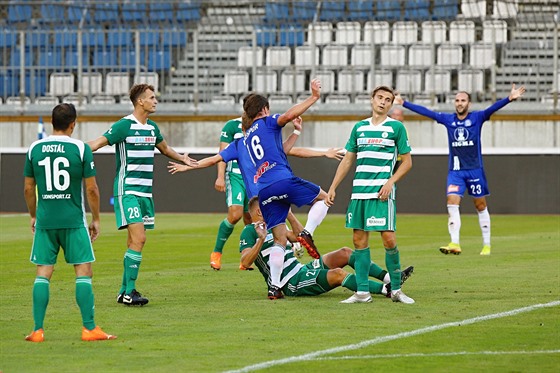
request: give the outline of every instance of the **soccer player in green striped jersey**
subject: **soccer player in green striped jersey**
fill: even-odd
[[[346,228],[353,228],[353,240],[356,251],[356,262],[355,266],[358,292],[341,303],[359,303],[372,302],[368,287],[368,270],[370,261],[369,234],[372,230],[380,232],[385,252],[386,266],[391,278],[392,299],[396,302],[411,304],[415,301],[404,294],[400,288],[401,276],[400,257],[396,241],[396,207],[395,203],[396,191],[396,184],[411,168],[412,162],[406,129],[402,123],[389,117],[388,113],[395,98],[395,93],[390,87],[378,86],[371,94],[372,117],[359,121],[353,128],[346,146],[347,153],[337,169],[328,193],[327,205],[333,205],[336,194],[336,189],[345,177],[355,162],[357,166],[353,181],[352,193],[346,217]],[[395,164],[400,153],[402,161],[400,167],[394,172]]]
[[[154,229],[155,219],[155,213],[152,195],[154,153],[155,147],[164,155],[174,160],[196,167],[197,162],[186,154],[179,154],[172,147],[168,146],[156,123],[147,117],[156,111],[157,101],[153,86],[146,84],[137,84],[130,89],[130,99],[134,106],[133,113],[121,119],[115,123],[100,137],[88,143],[94,152],[107,145],[115,145],[116,163],[116,176],[114,182],[114,207],[118,229],[126,228],[128,232],[127,247],[123,262],[124,269],[121,288],[117,296],[117,302],[127,305],[138,305],[142,306],[148,303],[148,299],[142,296],[136,289],[136,283],[142,258],[142,252],[146,239],[145,229]]]
[[[92,244],[98,236],[100,228],[99,213],[99,192],[95,177],[96,171],[91,148],[81,141],[70,138],[76,125],[76,110],[72,104],[64,103],[56,106],[52,112],[53,135],[35,142],[30,146],[26,158],[24,172],[24,196],[31,218],[31,229],[34,235],[30,261],[37,266],[37,274],[33,288],[33,314],[35,325],[33,333],[26,337],[27,342],[44,342],[43,325],[50,294],[50,282],[61,246],[66,262],[74,266],[76,277],[76,300],[80,309],[83,323],[82,340],[87,341],[113,339],[117,337],[106,333],[94,323],[94,297],[92,287],[92,263],[95,259]],[[85,181],[85,192],[92,215],[92,220],[88,227],[84,204],[82,181]]]

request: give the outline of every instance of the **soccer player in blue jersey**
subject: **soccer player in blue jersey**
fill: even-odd
[[[475,207],[478,213],[483,240],[483,247],[480,255],[490,255],[491,251],[490,232],[490,217],[485,196],[489,195],[489,191],[483,165],[481,150],[481,132],[483,123],[490,119],[491,115],[506,105],[522,96],[525,91],[524,85],[518,88],[513,84],[509,96],[496,102],[486,109],[479,111],[469,112],[471,105],[471,98],[468,92],[458,92],[455,97],[455,113],[448,113],[434,112],[424,107],[403,100],[400,94],[396,96],[395,103],[426,117],[430,118],[445,126],[447,130],[449,151],[449,168],[447,180],[447,207],[449,216],[448,223],[448,230],[452,240],[448,245],[440,247],[440,251],[445,254],[453,254],[457,255],[461,253],[460,240],[460,233],[461,221],[459,208],[465,189],[473,198]]]
[[[271,115],[268,101],[266,97],[255,94],[246,99],[243,106],[242,124],[245,132],[244,142],[256,170],[254,180],[257,185],[260,207],[267,225],[272,230],[275,244],[271,249],[270,260],[270,280],[269,298],[273,300],[280,291],[280,278],[283,264],[284,252],[287,242],[287,228],[285,222],[292,203],[297,206],[312,205],[305,228],[298,236],[298,240],[307,250],[312,257],[316,258],[320,256],[316,247],[313,242],[312,235],[315,229],[322,221],[327,214],[328,208],[324,201],[328,195],[318,185],[294,176],[282,146],[282,129],[289,122],[301,115],[316,102],[320,99],[321,89],[321,81],[315,78],[311,83],[311,95],[303,101],[293,106],[285,113]]]

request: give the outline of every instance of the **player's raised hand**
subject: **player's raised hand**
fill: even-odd
[[[300,115],[298,117],[292,120],[293,126],[294,124],[294,129],[300,131],[302,130],[302,126],[303,120]]]
[[[193,167],[198,167],[198,161],[195,159],[189,157],[188,153],[184,153],[186,154],[183,154],[183,158],[182,161],[187,165]]]
[[[325,152],[325,156],[328,158],[335,159],[339,161],[343,159],[346,152],[345,151],[343,148],[330,148]]]
[[[265,239],[268,233],[267,231],[266,224],[264,221],[259,221],[254,223],[255,230],[260,239]]]
[[[401,93],[396,93],[393,104],[396,105],[403,105],[404,101],[404,100],[400,94]]]
[[[515,84],[512,84],[512,89],[509,96],[509,100],[512,101],[516,100],[517,99],[523,95],[525,91],[526,91],[525,86],[522,86],[516,89],[516,88]]]
[[[320,98],[321,92],[321,81],[318,79],[316,78],[311,81],[311,92],[313,97]]]

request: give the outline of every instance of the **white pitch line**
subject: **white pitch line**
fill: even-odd
[[[354,344],[347,345],[309,353],[297,356],[274,360],[247,366],[236,370],[227,371],[227,373],[238,373],[249,372],[276,366],[295,362],[315,359],[322,356],[347,351],[360,349],[365,347],[390,341],[409,337],[458,326],[467,325],[489,320],[512,316],[519,314],[533,311],[538,309],[552,307],[560,305],[560,301],[554,301],[543,304],[538,304],[508,311],[467,319],[460,321],[441,324],[418,329],[387,336],[379,337]]]
[[[470,352],[466,351],[454,352],[428,353],[391,354],[364,355],[356,356],[324,357],[320,357],[316,359],[312,360],[314,361],[349,360],[383,359],[392,358],[422,357],[446,357],[450,356],[485,355],[526,355],[549,354],[556,354],[560,353],[560,350],[537,350],[533,351],[490,351]]]

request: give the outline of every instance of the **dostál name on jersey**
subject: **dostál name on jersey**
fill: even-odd
[[[71,199],[71,194],[43,194],[42,197],[43,200],[54,199]]]
[[[42,146],[42,152],[45,153],[65,153],[64,145],[62,144],[46,144]]]
[[[467,140],[465,141],[458,141],[452,142],[452,147],[456,147],[473,146],[474,144],[475,143],[471,140]]]

